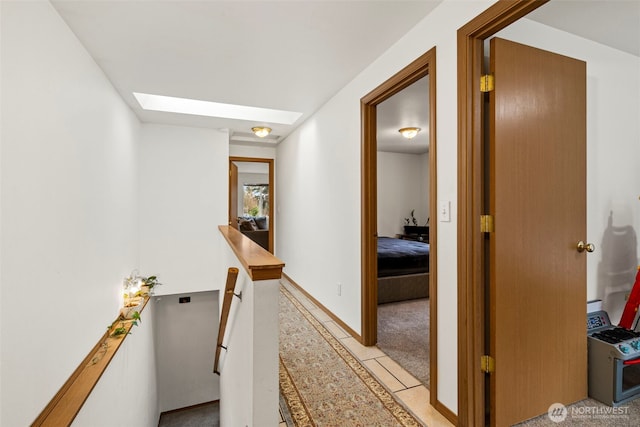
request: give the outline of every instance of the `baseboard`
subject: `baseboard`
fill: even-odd
[[[162,412],[160,415],[169,414],[185,411],[212,404],[220,401],[218,400],[220,399],[211,401],[180,408]]]
[[[433,405],[435,409],[454,425],[458,425],[458,418],[456,414],[454,413],[447,407],[438,400],[437,399],[434,405]]]
[[[305,290],[291,278],[287,274],[283,272],[282,275],[297,289],[302,293],[310,300],[320,309],[324,312],[346,332],[350,335],[355,338],[360,342],[362,342],[361,335],[357,333],[351,328],[347,325],[337,316],[327,308],[318,301]]]

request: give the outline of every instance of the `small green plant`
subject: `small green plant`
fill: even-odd
[[[255,207],[250,208],[248,212],[249,214],[250,215],[254,217],[258,215],[259,211],[259,208],[257,206],[253,206]]]
[[[137,311],[135,311],[132,316],[133,321],[132,324],[134,326],[138,326],[138,322],[142,323],[141,322],[141,317],[139,312]]]
[[[124,322],[124,319],[120,316],[119,318],[114,321],[111,325],[107,326],[108,331],[113,329],[113,330],[110,335],[112,337],[116,337],[121,336],[127,334],[127,329]],[[114,328],[114,326],[119,320],[120,322],[120,326],[116,328]]]
[[[112,323],[112,324],[107,327],[108,330],[113,330],[110,335],[112,337],[117,337],[122,336],[127,334],[131,334],[130,329],[127,333],[127,328],[125,323],[125,319],[121,316]],[[132,315],[132,320],[131,324],[134,326],[138,326],[139,323],[141,323],[141,317],[139,312],[135,311]],[[113,326],[118,322],[120,322],[120,326],[116,328]]]
[[[153,276],[149,276],[148,278],[144,279],[143,280],[143,284],[148,287],[150,291],[156,286],[162,285],[159,283],[156,276],[155,275]]]
[[[122,326],[119,327],[114,329],[111,335],[112,337],[116,337],[121,336],[127,334],[127,330],[123,323],[122,322]],[[128,332],[129,334],[132,332]]]

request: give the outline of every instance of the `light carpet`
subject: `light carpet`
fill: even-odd
[[[429,298],[418,299],[378,305],[378,335],[377,346],[401,366],[424,384],[428,389],[430,381],[429,363]]]
[[[420,421],[394,397],[342,343],[337,339],[282,285],[280,291],[280,391],[285,401],[294,424],[298,426],[386,426],[421,426]]]

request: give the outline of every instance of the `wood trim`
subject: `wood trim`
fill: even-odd
[[[436,102],[436,53],[434,47],[427,66],[429,74],[429,101],[430,109],[429,126],[430,130],[429,169],[430,178],[429,201],[430,210],[429,217],[434,219],[430,226],[429,240],[430,244],[429,267],[430,322],[429,332],[430,336],[430,396],[430,403],[435,408],[446,408],[438,401],[438,344],[438,303],[438,271],[437,267],[438,251],[438,227],[436,222],[437,214],[437,150],[436,137],[437,133]]]
[[[483,211],[483,132],[482,99],[479,89],[479,79],[482,72],[484,40],[547,2],[549,0],[500,0],[457,31],[458,52],[458,273],[458,422],[460,426],[481,426],[485,424],[485,387],[484,374],[479,370],[480,357],[484,352],[485,326],[485,313],[483,237],[479,229],[479,217]]]
[[[275,279],[280,279],[282,274],[282,270],[285,264],[256,243],[234,228],[227,225],[220,225],[218,228],[248,274],[253,281],[257,281]]]
[[[362,137],[361,152],[362,186],[361,193],[362,215],[361,219],[362,285],[362,345],[375,345],[377,337],[377,210],[377,172],[376,105],[387,99],[426,75],[430,75],[430,104],[430,121],[430,126],[435,126],[430,131],[430,153],[433,149],[434,156],[430,155],[430,197],[435,199],[437,185],[434,173],[436,168],[435,153],[436,148],[435,115],[435,65],[436,51],[434,47],[390,78],[361,99],[361,133]],[[435,202],[431,207],[430,217],[437,217]],[[430,268],[436,265],[436,257],[430,254]],[[430,238],[432,248],[437,240]],[[435,237],[438,230],[433,230]]]
[[[110,336],[115,329],[121,326],[120,316],[118,316],[108,331],[101,337],[97,343],[30,426],[57,427],[71,425],[81,408],[122,344],[132,327],[133,320],[123,320],[126,333],[117,337]],[[145,297],[141,313],[146,306],[150,297]]]
[[[366,346],[375,345],[377,338],[377,297],[378,291],[377,286],[372,286],[371,283],[377,283],[377,177],[376,126],[376,107],[361,100],[362,151],[361,156],[362,183],[361,198],[362,209],[361,228],[361,311],[361,343]]]
[[[317,300],[292,279],[285,273],[283,273],[284,278],[287,280],[310,300],[320,309],[324,312],[346,332],[353,337],[361,341],[361,336],[358,334],[337,316]]]
[[[438,400],[437,399],[434,403],[432,400],[431,405],[439,412],[449,421],[454,425],[458,425],[458,418],[456,414],[442,403]]]
[[[429,74],[429,67],[433,68],[433,64],[435,61],[435,52],[436,48],[434,47],[388,79],[365,96],[361,98],[361,102],[368,105],[375,106],[404,89],[421,78]]]
[[[274,213],[275,199],[274,192],[275,194],[274,164],[274,159],[263,158],[239,157],[231,156],[229,158],[229,163],[236,161],[242,162],[269,163],[269,252],[274,253],[275,219]],[[229,220],[230,226],[232,220],[231,215],[229,215]],[[232,190],[229,186],[229,195]],[[230,208],[229,206],[229,212],[231,212]]]
[[[437,218],[437,167],[436,120],[436,48],[434,47],[383,83],[361,99],[361,122],[362,144],[361,148],[362,188],[361,198],[362,208],[362,239],[361,243],[362,259],[362,345],[375,345],[377,338],[377,161],[376,122],[376,106],[421,78],[429,74],[429,106],[430,146],[429,150],[430,186],[429,191],[430,209],[429,218]],[[430,299],[430,362],[431,384],[430,403],[435,407],[439,403],[437,399],[437,280],[437,244],[438,228],[435,220],[430,226],[430,242],[431,246],[430,257],[429,291]]]

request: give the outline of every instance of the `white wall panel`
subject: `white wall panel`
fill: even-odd
[[[155,329],[158,376],[158,392],[160,413],[220,399],[219,377],[213,373],[213,366],[219,322],[219,292],[208,292],[190,292],[154,297],[151,302],[156,306]],[[188,297],[190,302],[180,303],[180,298]]]
[[[131,329],[131,333],[124,341],[71,425],[75,427],[105,427],[122,426],[157,427],[160,413],[158,403],[158,387],[156,373],[156,359],[155,355],[154,322],[156,308],[152,298],[147,304],[141,316],[142,321]]]
[[[404,219],[409,218],[412,210],[419,226],[424,226],[429,216],[429,196],[428,165],[429,159],[428,154],[406,154],[382,152],[377,152],[378,216],[378,235],[391,237],[403,233]]]
[[[121,280],[138,264],[137,209],[137,174],[139,122],[80,43],[48,2],[30,1],[26,2],[1,2],[1,107],[2,111],[1,138],[1,271],[0,282],[3,298],[0,307],[2,359],[0,374],[2,392],[0,426],[16,426],[30,424],[76,368],[116,316],[121,302]]]
[[[161,125],[145,124],[142,128],[141,152],[139,169],[140,195],[140,272],[144,275],[156,274],[163,285],[157,288],[157,295],[212,290],[225,286],[215,282],[214,277],[220,270],[226,271],[216,250],[216,241],[222,239],[217,227],[228,223],[228,137],[226,131]]]

